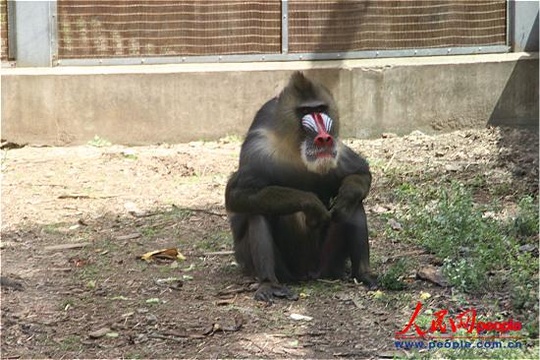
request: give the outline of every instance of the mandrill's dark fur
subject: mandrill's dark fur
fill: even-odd
[[[289,83],[279,96],[269,101],[258,111],[242,146],[238,171],[231,176],[226,189],[226,205],[233,234],[236,259],[250,275],[256,276],[261,284],[255,295],[256,299],[271,302],[274,297],[298,298],[295,294],[281,283],[320,277],[339,278],[344,274],[346,260],[351,259],[351,276],[371,287],[376,285],[375,277],[371,273],[369,263],[369,249],[367,223],[362,201],[368,194],[371,182],[368,162],[338,140],[339,118],[333,97],[326,88],[306,78],[298,72],[292,75]],[[321,121],[330,118],[331,123]],[[311,122],[311,127],[303,124]]]

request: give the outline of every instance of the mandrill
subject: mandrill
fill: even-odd
[[[226,188],[225,201],[234,240],[234,250],[237,261],[249,275],[255,276],[260,283],[254,299],[270,302],[277,296],[294,300],[299,297],[282,283],[318,278],[342,278],[347,260],[351,260],[351,276],[371,288],[376,286],[376,277],[370,272],[368,231],[363,202],[370,189],[371,175],[367,161],[339,140],[339,118],[335,102],[330,92],[323,86],[296,72],[279,96],[270,100],[258,111],[242,145],[238,170],[231,175]]]

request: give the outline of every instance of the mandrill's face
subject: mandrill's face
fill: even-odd
[[[333,120],[325,112],[311,112],[304,115],[301,119],[301,123],[305,136],[301,144],[301,151],[302,159],[308,170],[315,173],[324,174],[337,167],[338,153],[338,143],[335,137],[335,131],[333,125]]]

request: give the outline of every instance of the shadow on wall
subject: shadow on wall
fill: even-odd
[[[355,38],[360,30],[360,26],[365,20],[365,15],[372,4],[371,0],[354,4],[345,4],[337,2],[330,5],[332,10],[324,25],[327,30],[322,32],[320,42],[316,47],[314,51],[317,53],[323,53],[329,51],[336,38],[332,36],[337,25],[345,23],[344,16],[348,16],[341,11],[344,6],[350,7],[350,12],[347,14],[356,13],[358,17],[357,21],[353,24],[349,26],[347,30],[339,39],[340,47],[339,51],[343,53],[356,50],[354,44]],[[328,74],[323,78],[317,79],[329,88],[331,92],[335,93],[337,85],[339,82],[339,71],[332,74]],[[336,51],[336,49],[331,50]]]
[[[533,51],[538,52],[539,50],[539,31],[538,33],[539,25],[539,15],[537,14],[532,26],[532,30],[529,35],[527,40],[525,43],[525,48],[523,48],[527,51]]]
[[[488,121],[488,125],[497,126],[515,126],[538,127],[539,104],[538,103],[539,99],[538,78],[539,74],[538,63],[538,59],[517,61],[499,98]],[[531,83],[530,78],[537,80]],[[532,84],[525,88],[524,84]]]
[[[488,125],[500,127],[500,138],[498,142],[499,152],[499,159],[501,165],[511,169],[515,180],[521,182],[526,182],[532,196],[538,196],[539,189],[538,185],[539,167],[539,108],[539,63],[537,59],[517,61],[505,87],[488,121]],[[537,52],[539,48],[538,39],[538,14],[528,38],[522,42],[523,50]],[[522,84],[531,84],[530,78],[537,80],[527,87]]]
[[[497,103],[487,124],[495,126],[523,126],[538,127],[538,117],[539,113],[538,98],[538,57],[529,61],[517,61],[515,66]],[[531,2],[523,2],[521,3],[511,3],[508,16],[513,20],[514,25],[509,30],[509,38],[512,43],[513,51],[539,52],[539,39],[538,35],[539,23],[538,4]],[[527,84],[531,78],[535,80],[530,87],[524,87],[523,84]],[[537,14],[534,18],[526,15],[532,12]]]

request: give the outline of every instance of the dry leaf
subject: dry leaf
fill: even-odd
[[[141,259],[149,262],[155,259],[160,259],[181,260],[181,261],[185,260],[185,256],[180,253],[177,248],[168,248],[170,249],[165,249],[154,251],[153,251],[146,253],[139,258]]]

